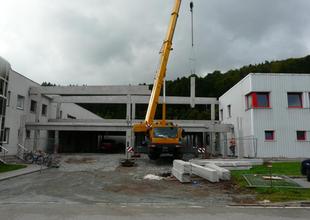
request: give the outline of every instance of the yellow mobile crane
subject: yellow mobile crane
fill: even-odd
[[[137,124],[133,125],[133,130],[136,135],[141,134],[145,135],[145,142],[148,147],[148,154],[150,159],[154,160],[159,158],[161,153],[168,153],[172,154],[176,158],[182,158],[182,141],[183,129],[179,127],[171,122],[166,122],[166,110],[165,99],[163,102],[162,119],[158,121],[154,121],[156,110],[159,100],[160,93],[164,83],[164,79],[166,74],[167,65],[170,53],[172,49],[172,42],[177,22],[179,12],[181,4],[181,0],[176,0],[173,10],[167,34],[165,39],[163,43],[160,58],[160,64],[159,68],[157,72],[147,110],[146,116],[144,122]]]

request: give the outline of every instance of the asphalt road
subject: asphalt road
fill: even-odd
[[[161,181],[152,181],[142,179],[147,174],[156,174],[165,173],[171,169],[171,163],[153,163],[140,158],[138,166],[131,168],[121,168],[118,163],[119,155],[100,156],[96,155],[69,155],[64,157],[60,169],[49,169],[44,171],[14,178],[0,182],[0,220],[54,220],[107,219],[111,220],[118,219],[148,219],[153,220],[186,219],[209,219],[216,220],[220,219],[239,220],[245,219],[250,220],[281,219],[310,219],[310,209],[302,208],[252,208],[248,207],[240,208],[228,206],[239,204],[241,200],[248,203],[253,201],[253,195],[243,194],[233,188],[230,183],[211,184],[203,180],[197,180],[195,184],[182,184],[173,179],[169,179]]]
[[[209,207],[193,207],[171,206],[153,206],[136,204],[135,206],[98,204],[94,205],[76,204],[8,204],[4,205],[0,205],[0,220],[32,220],[36,219],[41,220],[80,220],[84,219],[91,220],[102,220],[107,219],[111,220],[118,219],[134,219],[159,220],[163,219],[168,220],[172,219],[197,220],[204,220],[208,219],[217,220],[225,219],[234,220],[269,220],[284,220],[288,219],[303,220],[309,219],[310,213],[310,209],[276,208],[253,208]]]

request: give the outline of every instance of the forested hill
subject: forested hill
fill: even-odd
[[[212,73],[208,74],[204,77],[195,76],[196,78],[196,96],[201,97],[219,97],[223,94],[243,78],[250,73],[310,73],[310,55],[302,58],[291,58],[286,60],[269,62],[265,60],[265,63],[258,64],[245,66],[239,69],[230,70],[225,73],[221,73],[220,71],[215,71]],[[187,77],[177,78],[176,80],[168,81],[166,82],[167,88],[166,94],[170,96],[190,96],[190,76]]]

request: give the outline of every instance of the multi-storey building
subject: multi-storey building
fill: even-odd
[[[234,136],[229,137],[236,139],[236,148],[237,154],[241,157],[270,157],[299,158],[310,157],[310,103],[309,99],[310,95],[310,74],[284,74],[257,73],[248,75],[223,95],[219,98],[220,104],[220,117],[221,123],[229,123],[234,125]]]

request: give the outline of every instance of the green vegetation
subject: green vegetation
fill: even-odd
[[[269,175],[270,171],[264,164],[260,166],[254,166],[251,170],[239,171],[232,171],[232,178],[234,182],[242,189],[247,189],[252,192],[257,194],[257,200],[261,201],[264,200],[269,200],[273,202],[281,202],[299,200],[310,200],[310,189],[298,189],[278,188],[272,187],[274,188],[253,188],[249,189],[247,183],[242,175],[245,174],[264,174]],[[272,168],[272,172],[274,176],[274,174],[290,176],[300,176],[300,162],[287,162],[283,163],[274,163]]]
[[[196,90],[195,92],[197,97],[219,97],[222,95],[237,83],[243,78],[250,73],[310,73],[310,55],[307,56],[302,58],[292,58],[280,61],[266,61],[263,63],[252,65],[248,65],[238,69],[233,69],[223,73],[217,70],[212,73],[203,73],[204,76],[190,75],[186,77],[177,78],[176,80],[170,80],[166,81],[166,96],[190,96],[190,77],[194,76],[196,79]],[[198,108],[192,109],[188,107],[181,106],[175,107],[167,105],[167,119],[200,119],[207,120],[211,117],[209,109]],[[124,119],[126,116],[126,106],[114,105],[103,105],[81,104],[81,106],[102,117],[108,119]],[[138,118],[140,117],[144,118],[146,110],[146,105],[141,107],[136,108]],[[48,82],[43,82],[41,86],[55,86],[55,84]],[[160,113],[158,113],[156,118],[160,118]],[[161,111],[160,105],[156,110]],[[218,120],[218,115],[215,116]],[[143,85],[147,85],[144,82]]]
[[[26,167],[26,165],[22,165],[10,164],[0,164],[0,173],[2,173],[15,170],[21,169]]]

